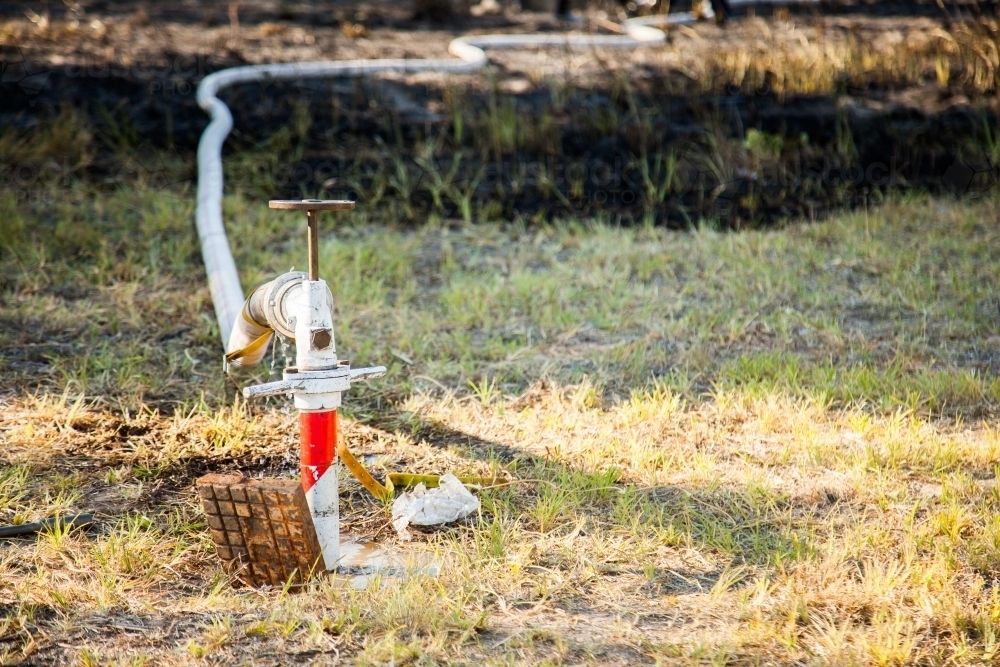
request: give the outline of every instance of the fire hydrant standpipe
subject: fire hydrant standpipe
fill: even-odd
[[[318,213],[325,210],[352,210],[355,202],[332,200],[272,200],[268,205],[273,209],[306,211],[308,223],[308,275],[288,274],[276,280],[264,296],[268,302],[249,308],[254,295],[248,299],[243,311],[245,331],[237,327],[232,334],[239,342],[257,336],[250,344],[226,356],[229,363],[258,362],[277,325],[284,334],[291,333],[296,345],[296,366],[284,369],[283,380],[244,388],[246,398],[290,393],[299,412],[301,481],[327,570],[335,569],[339,560],[339,500],[336,462],[337,442],[337,409],[341,404],[341,393],[350,388],[352,381],[382,376],[386,371],[385,367],[354,369],[338,359],[334,337],[332,301],[327,283],[320,277]],[[262,308],[266,311],[262,322],[254,311]]]
[[[326,283],[319,275],[319,247],[318,212],[324,210],[352,210],[355,202],[331,200],[272,200],[268,205],[273,209],[306,211],[308,222],[308,274],[289,272],[258,288],[247,298],[238,321],[231,334],[226,362],[247,365],[259,363],[274,332],[296,342],[296,366],[284,369],[283,380],[243,388],[246,399],[290,393],[299,412],[301,481],[327,570],[335,569],[339,560],[339,495],[336,459],[340,457],[346,467],[371,494],[385,502],[392,498],[396,487],[407,487],[422,483],[429,487],[438,486],[439,476],[404,473],[389,473],[384,485],[376,480],[337,437],[337,409],[341,404],[341,395],[353,382],[386,375],[386,367],[353,369],[337,356],[334,336],[332,295]],[[473,477],[459,479],[468,484],[488,484],[492,479]]]

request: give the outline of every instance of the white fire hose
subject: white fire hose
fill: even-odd
[[[476,70],[484,66],[487,60],[484,49],[505,49],[556,46],[583,48],[632,48],[665,42],[665,33],[651,25],[678,25],[692,23],[695,19],[690,12],[628,20],[623,23],[623,35],[488,35],[457,38],[450,43],[449,51],[457,60],[431,59],[385,59],[273,64],[236,67],[213,73],[202,80],[197,91],[197,103],[210,114],[212,120],[202,135],[197,152],[198,172],[196,222],[211,295],[224,348],[230,353],[235,349],[229,343],[232,330],[238,324],[245,297],[222,220],[222,205],[224,178],[221,154],[223,145],[233,125],[231,111],[217,96],[219,91],[235,84],[259,81],[366,75],[389,71],[400,72],[436,71],[462,73]]]
[[[205,77],[197,88],[197,102],[212,118],[201,137],[197,153],[198,171],[196,221],[205,266],[224,350],[231,353],[254,339],[248,339],[235,348],[230,343],[231,331],[242,319],[240,315],[244,302],[244,294],[222,220],[222,205],[224,178],[221,154],[223,145],[234,124],[230,110],[217,96],[219,91],[236,84],[260,81],[369,75],[381,72],[413,72],[434,71],[464,73],[482,68],[488,62],[484,49],[515,49],[559,46],[574,48],[634,48],[659,44],[665,41],[665,33],[653,26],[691,25],[697,19],[693,13],[685,12],[628,19],[623,23],[621,35],[560,34],[556,35],[522,34],[502,34],[460,37],[451,41],[449,51],[458,60],[430,59],[377,59],[292,63],[243,66],[219,71]],[[817,4],[822,0],[776,0],[766,4]],[[759,4],[761,0],[729,0],[731,8]]]

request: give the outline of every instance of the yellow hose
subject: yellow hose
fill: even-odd
[[[235,323],[229,338],[227,349],[232,350],[224,356],[226,364],[234,363],[245,366],[253,366],[260,362],[266,352],[267,345],[273,334],[273,330],[268,324],[262,324],[254,319],[249,312],[250,297],[248,297],[241,311],[240,316]]]
[[[386,477],[386,486],[376,480],[349,450],[344,439],[340,438],[338,442],[337,452],[344,465],[361,484],[367,490],[376,498],[385,502],[392,499],[396,488],[412,488],[422,483],[428,488],[436,488],[439,484],[441,476],[437,475],[406,473],[389,473]],[[465,485],[489,485],[496,481],[495,477],[466,476],[457,478]]]

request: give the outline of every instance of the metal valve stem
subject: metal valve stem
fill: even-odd
[[[305,199],[303,200],[269,200],[269,208],[283,210],[303,210],[307,211],[308,247],[308,274],[310,282],[319,280],[319,241],[318,212],[325,210],[353,210],[356,202],[344,200],[331,200]]]

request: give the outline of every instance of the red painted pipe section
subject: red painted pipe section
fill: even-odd
[[[304,491],[308,492],[335,462],[337,437],[337,410],[318,412],[300,412],[299,418],[300,430],[300,472]]]

